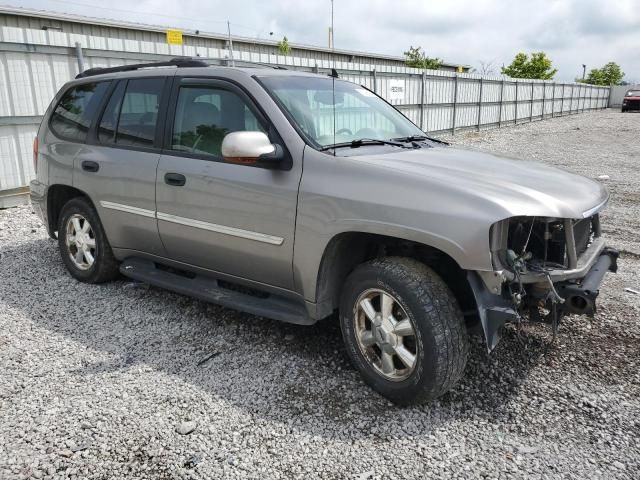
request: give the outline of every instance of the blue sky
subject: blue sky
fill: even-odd
[[[557,80],[572,80],[582,74],[582,64],[587,64],[587,69],[601,66],[610,61],[618,62],[627,74],[625,79],[640,82],[640,0],[432,0],[335,0],[335,47],[397,55],[401,55],[410,45],[423,47],[430,56],[437,56],[449,62],[469,64],[479,68],[481,63],[488,64],[497,75],[501,65],[510,63],[517,52],[546,51],[558,69]],[[267,1],[227,0],[143,0],[135,2],[128,0],[112,0],[108,3],[94,0],[3,0],[6,4],[31,8],[217,32],[225,32],[227,19],[231,22],[232,32],[239,35],[266,38],[280,38],[285,34],[292,42],[327,46],[331,0],[271,0]]]

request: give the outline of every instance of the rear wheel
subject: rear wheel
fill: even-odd
[[[65,204],[59,217],[58,234],[58,242],[62,259],[67,269],[74,278],[87,283],[99,283],[111,280],[119,275],[118,263],[114,257],[97,213],[92,205],[87,199],[80,197],[75,197]]]
[[[346,280],[341,300],[340,311],[341,328],[349,356],[365,381],[375,390],[395,403],[406,405],[436,398],[451,389],[463,375],[468,355],[468,340],[463,318],[455,298],[443,280],[430,268],[413,259],[389,257],[372,261],[359,266]]]

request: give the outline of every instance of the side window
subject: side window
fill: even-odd
[[[51,115],[50,125],[52,130],[59,137],[78,142],[85,142],[91,122],[110,83],[111,82],[98,82],[78,85],[68,90],[63,96]]]
[[[120,84],[113,93],[104,111],[98,130],[98,138],[101,143],[114,143],[120,145],[149,147],[153,146],[162,91],[165,79],[134,79]]]
[[[227,133],[238,131],[261,131],[266,133],[266,130],[242,98],[232,91],[211,87],[181,87],[179,91],[172,137],[172,149],[187,152],[220,156],[222,141]]]
[[[102,115],[98,129],[98,141],[101,143],[115,143],[116,135],[116,129],[125,88],[127,82],[121,82],[119,84],[112,94],[106,107]]]

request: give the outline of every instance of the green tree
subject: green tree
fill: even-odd
[[[410,46],[408,51],[404,52],[405,60],[405,64],[410,67],[416,68],[436,70],[440,68],[442,64],[442,60],[438,58],[433,58],[426,56],[421,47],[416,47]]]
[[[521,52],[517,54],[510,65],[501,69],[503,74],[513,78],[539,79],[546,80],[552,80],[558,70],[553,68],[552,61],[548,58],[544,52],[532,53],[530,58],[527,54]]]
[[[286,36],[284,36],[282,40],[278,42],[277,47],[279,52],[284,55],[289,55],[291,51],[291,48],[289,44],[288,40]]]
[[[584,80],[580,80],[581,82],[594,85],[600,85],[605,86],[618,85],[622,83],[622,79],[625,75],[620,66],[613,62],[609,62],[601,68],[598,68],[590,70],[587,76]]]

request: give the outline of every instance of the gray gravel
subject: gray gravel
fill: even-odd
[[[465,380],[454,391],[432,404],[400,410],[365,387],[346,359],[337,326],[331,321],[312,327],[296,327],[243,314],[123,280],[98,286],[77,283],[64,271],[55,245],[28,206],[0,212],[0,479],[8,478],[451,478],[638,478],[640,474],[640,326],[640,296],[623,291],[627,287],[640,289],[640,116],[607,110],[477,134],[456,135],[453,143],[522,158],[533,158],[590,176],[608,175],[613,198],[603,222],[612,244],[624,250],[619,274],[607,276],[598,313],[593,320],[571,316],[562,324],[557,345],[548,350],[549,332],[535,325],[509,331],[495,352],[488,357],[479,338],[475,338]]]

